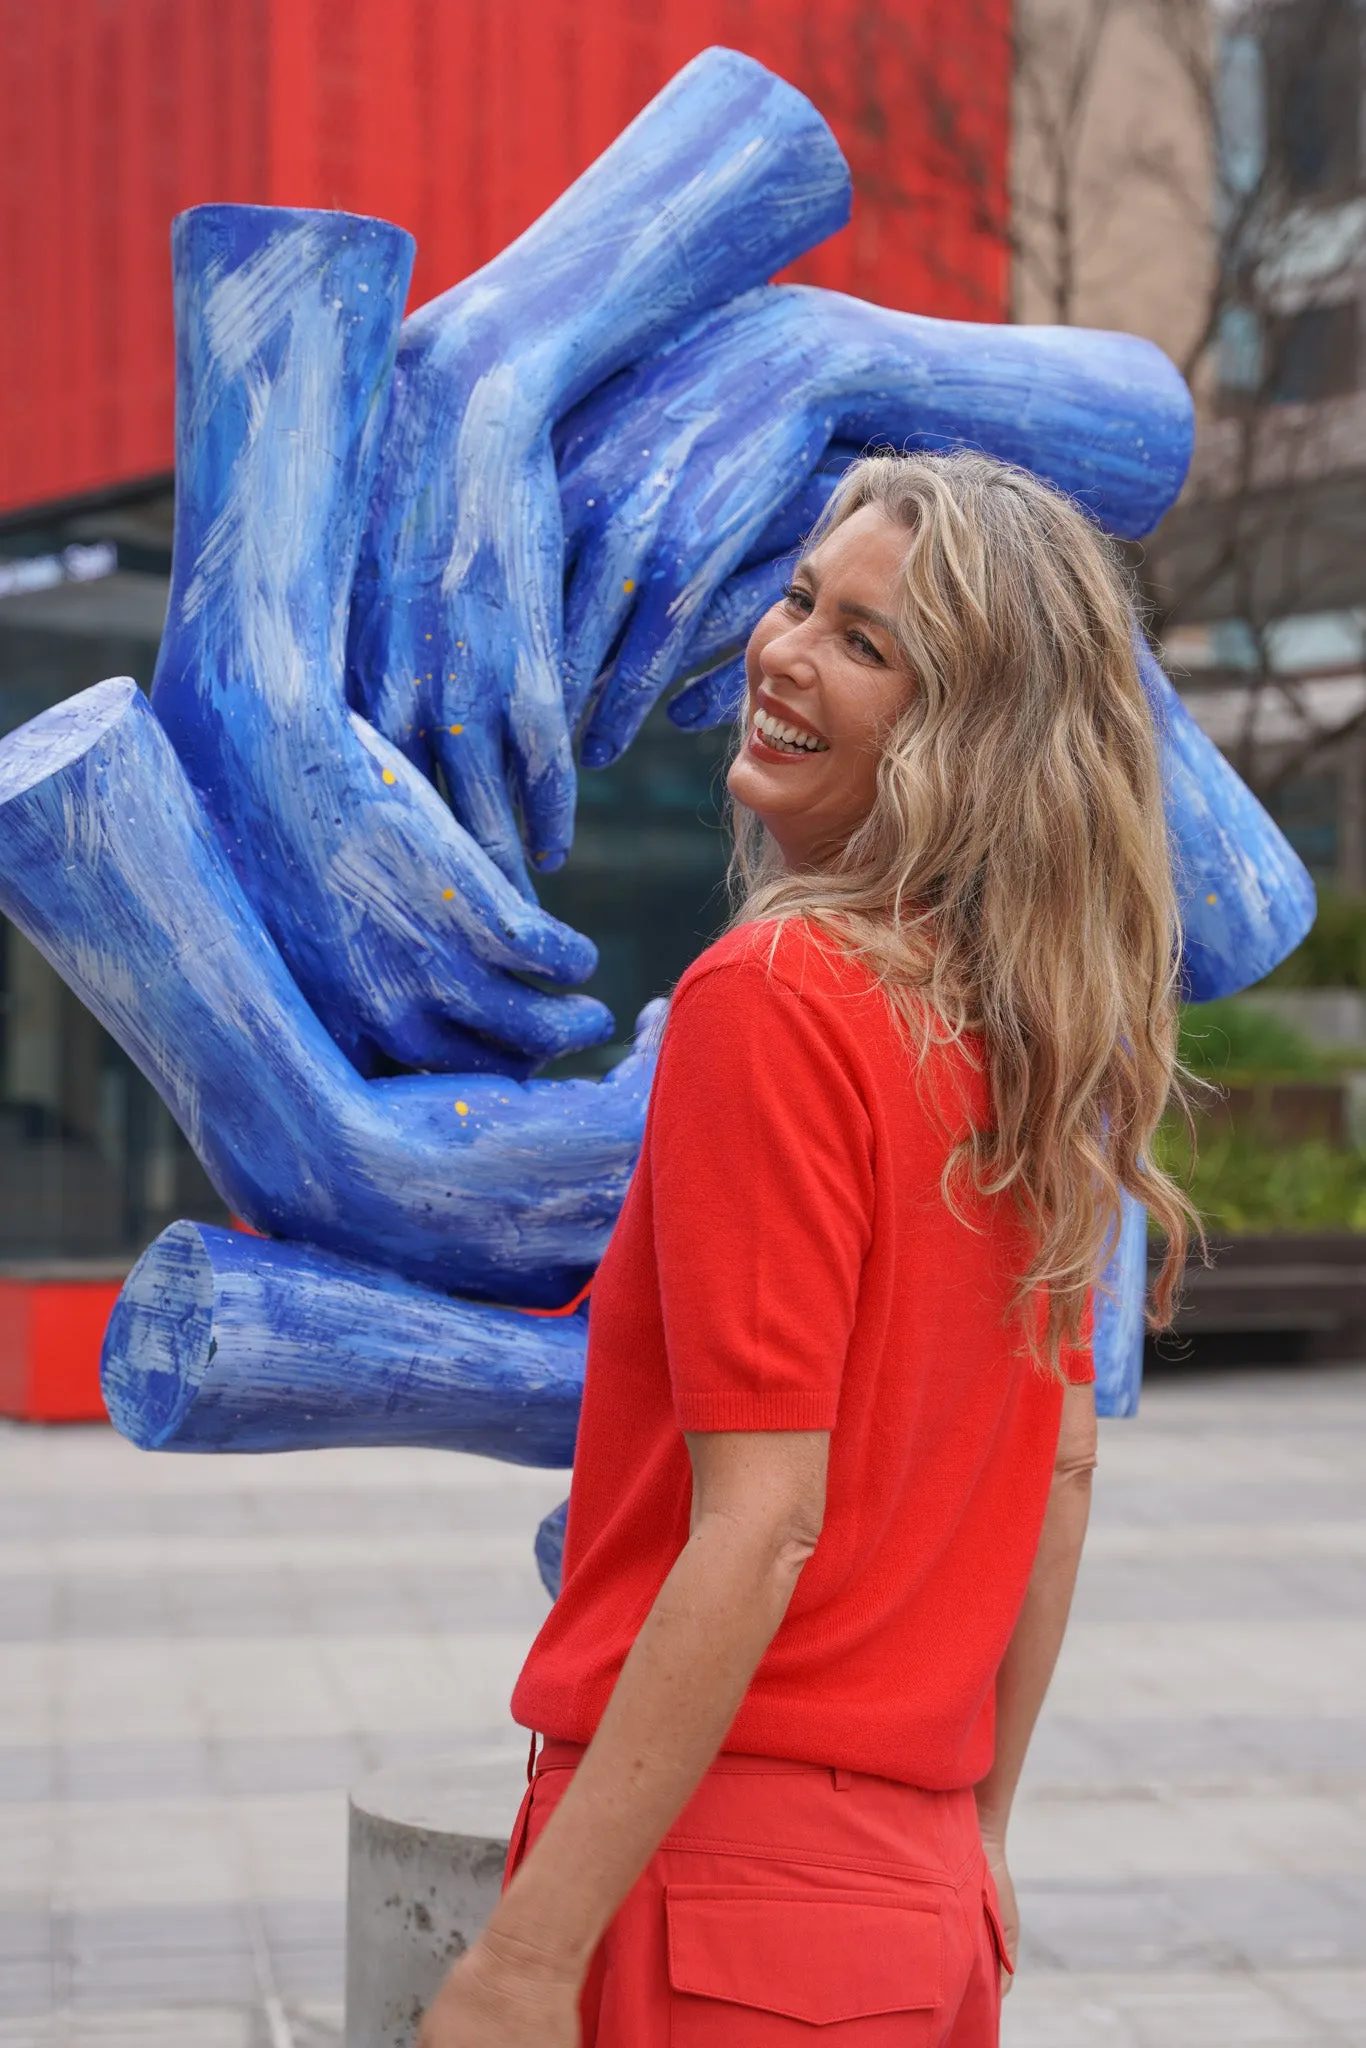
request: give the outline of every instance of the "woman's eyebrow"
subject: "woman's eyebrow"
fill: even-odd
[[[885,615],[875,610],[850,601],[840,601],[837,608],[841,613],[875,625],[894,638],[896,631],[893,621]],[[799,575],[803,576],[811,587],[813,595],[819,595],[820,580],[810,558],[802,557],[795,564],[791,573],[794,579]]]
[[[893,622],[886,616],[875,610],[849,601],[841,601],[837,607],[840,612],[878,626],[894,638],[895,630]]]

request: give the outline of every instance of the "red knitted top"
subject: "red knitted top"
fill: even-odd
[[[590,1740],[635,1635],[688,1534],[691,1472],[683,1432],[802,1429],[833,1431],[824,1532],[727,1739],[726,1748],[866,1771],[934,1789],[973,1784],[992,1762],[994,1678],[1022,1601],[1050,1488],[1062,1389],[1025,1354],[1008,1303],[1027,1254],[1022,1228],[1009,1201],[980,1202],[960,1221],[941,1194],[941,1174],[954,1137],[987,1112],[986,1081],[969,1050],[933,1048],[922,1065],[869,975],[804,926],[750,927],[724,937],[685,973],[670,1008],[640,1161],[593,1292],[584,1404],[572,1487],[562,1592],[530,1652],[512,1701],[521,1724],[571,1742]],[[1064,1359],[1070,1378],[1092,1378],[1088,1353]]]

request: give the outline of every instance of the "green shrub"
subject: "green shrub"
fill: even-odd
[[[1342,1229],[1366,1231],[1366,1158],[1316,1139],[1279,1147],[1244,1133],[1202,1127],[1193,1173],[1187,1134],[1170,1120],[1159,1131],[1155,1151],[1161,1163],[1186,1186],[1209,1231],[1214,1235]]]
[[[1179,1046],[1181,1062],[1191,1072],[1220,1082],[1236,1077],[1315,1077],[1326,1073],[1326,1063],[1316,1047],[1297,1028],[1254,1005],[1231,998],[1186,1007],[1182,1015]]]
[[[1267,978],[1263,986],[1295,988],[1333,987],[1366,988],[1366,897],[1320,889],[1317,919],[1303,943]]]

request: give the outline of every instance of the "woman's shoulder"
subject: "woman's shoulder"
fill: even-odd
[[[784,991],[815,1002],[869,992],[877,984],[864,967],[841,949],[832,935],[808,919],[791,918],[751,922],[732,928],[705,949],[683,974],[675,990],[675,1003],[718,977],[736,996],[749,995],[762,1002],[766,990]]]

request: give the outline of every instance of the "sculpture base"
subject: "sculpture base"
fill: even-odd
[[[443,1760],[381,1772],[350,1794],[346,1947],[345,2048],[413,2048],[422,2014],[448,1969],[480,1931],[499,1895],[509,1837],[526,1784],[524,1763],[509,1751],[479,1761]]]

